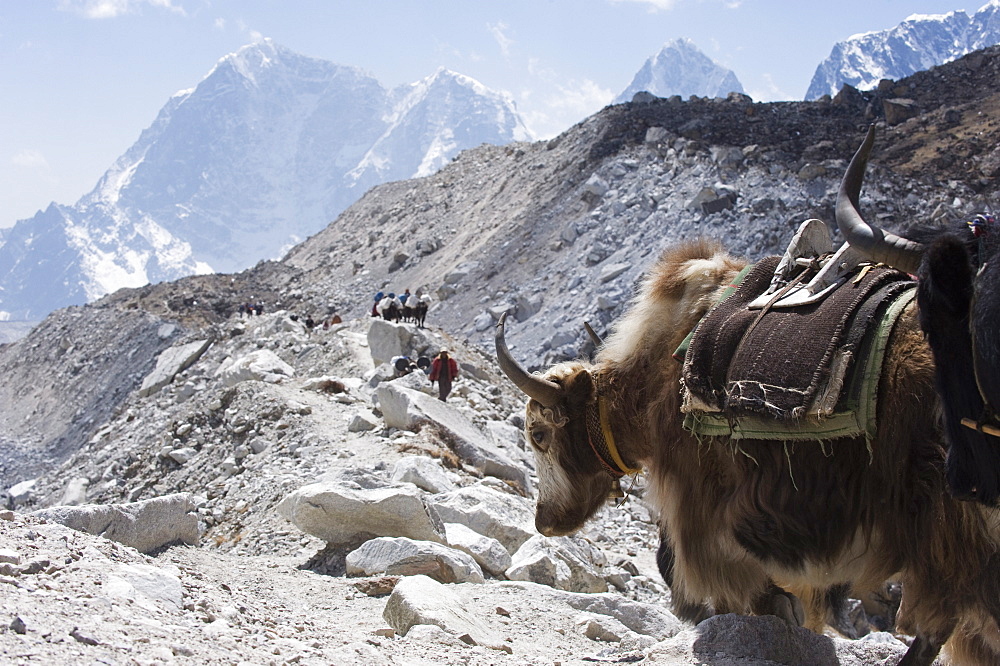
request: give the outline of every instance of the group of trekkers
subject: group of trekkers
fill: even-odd
[[[397,322],[415,323],[423,329],[430,301],[429,295],[423,294],[419,296],[411,294],[408,288],[401,294],[397,295],[393,292],[386,293],[380,290],[375,295],[371,313],[371,317],[381,317],[386,320]]]
[[[298,321],[301,319],[306,329],[307,335],[311,335],[312,330],[318,326],[322,327],[323,330],[327,330],[333,325],[342,323],[342,319],[339,315],[335,314],[325,318],[318,322],[313,318],[311,314],[308,314],[303,318],[296,314],[292,314],[289,318],[293,321]]]
[[[263,314],[264,308],[264,304],[261,302],[246,302],[239,305],[238,312],[241,319],[245,314],[248,318],[254,315],[259,315]]]

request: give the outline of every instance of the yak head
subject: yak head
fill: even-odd
[[[870,259],[918,276],[918,317],[935,362],[935,382],[943,417],[943,424],[948,446],[946,472],[949,488],[954,497],[994,506],[1000,502],[1000,437],[995,436],[1000,402],[1000,225],[990,216],[980,215],[956,229],[919,229],[913,239],[901,237],[867,223],[858,212],[858,199],[865,169],[874,139],[873,126],[848,167],[837,199],[836,218],[842,234],[850,245]]]
[[[591,368],[579,362],[563,363],[553,367],[543,376],[530,374],[512,358],[504,338],[504,314],[496,328],[496,348],[500,369],[530,398],[526,410],[526,435],[534,453],[539,482],[535,524],[538,531],[545,536],[560,536],[574,532],[599,510],[618,480],[603,467],[591,446],[587,429],[587,413],[593,409],[597,399],[597,392]]]

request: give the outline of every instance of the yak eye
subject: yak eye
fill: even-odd
[[[534,444],[540,448],[541,448],[545,438],[545,434],[544,430],[540,429],[532,429],[530,433],[531,438]]]

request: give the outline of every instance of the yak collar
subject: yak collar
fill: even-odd
[[[617,448],[608,417],[608,407],[606,398],[599,396],[596,404],[587,409],[586,427],[589,444],[604,468],[613,476],[618,478],[639,473],[642,468],[630,468],[623,460]]]

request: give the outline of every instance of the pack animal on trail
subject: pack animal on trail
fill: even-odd
[[[707,608],[717,613],[772,614],[819,631],[830,619],[829,597],[847,590],[859,598],[894,579],[904,590],[896,628],[915,637],[900,665],[931,664],[945,643],[955,664],[1000,664],[1000,522],[995,507],[995,470],[953,472],[953,467],[978,454],[955,453],[960,445],[944,434],[935,404],[977,417],[984,411],[955,393],[946,370],[935,370],[935,334],[951,334],[972,313],[971,352],[978,376],[998,377],[997,340],[984,330],[996,331],[997,287],[976,285],[974,275],[942,278],[934,259],[938,246],[957,253],[968,244],[933,240],[922,268],[918,256],[926,248],[867,227],[857,212],[857,199],[873,138],[871,131],[847,170],[838,199],[838,223],[854,247],[881,260],[904,251],[903,271],[919,271],[945,290],[906,305],[890,332],[877,386],[876,433],[818,441],[777,441],[695,436],[683,428],[681,366],[671,356],[747,264],[706,239],[665,250],[592,362],[558,363],[542,375],[531,375],[511,357],[504,338],[505,316],[497,324],[496,345],[500,369],[531,398],[526,406],[526,433],[535,455],[539,480],[535,525],[542,535],[572,534],[599,510],[620,477],[645,467],[651,502],[658,508],[666,545],[672,555],[673,603],[693,614]],[[962,285],[975,293],[970,310],[946,295]],[[989,380],[980,380],[987,402],[991,405]]]

